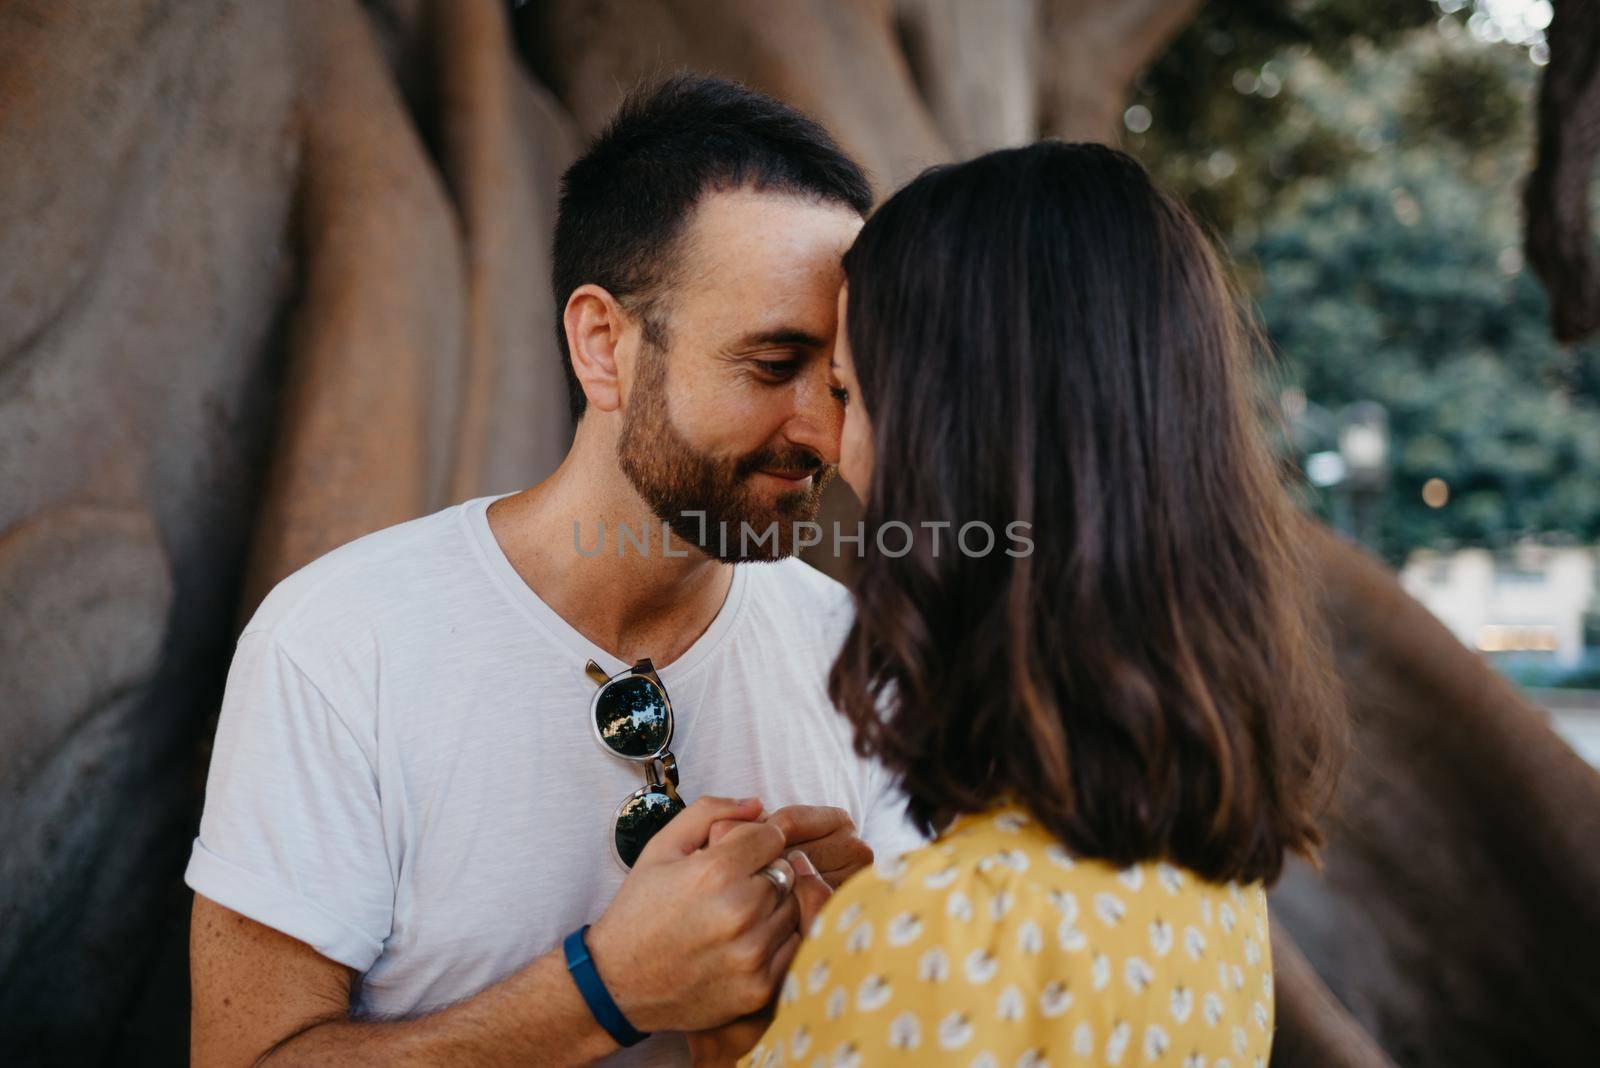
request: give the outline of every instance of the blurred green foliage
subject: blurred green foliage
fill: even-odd
[[[1376,399],[1390,412],[1391,470],[1382,510],[1380,550],[1398,564],[1416,547],[1503,546],[1527,536],[1600,542],[1600,344],[1562,348],[1551,339],[1544,290],[1521,263],[1520,184],[1530,164],[1538,71],[1522,48],[1479,41],[1425,0],[1339,0],[1278,4],[1249,1],[1209,5],[1144,78],[1133,103],[1149,111],[1132,115],[1127,143],[1231,248],[1277,355],[1295,414],[1301,390],[1308,403],[1296,429],[1300,453],[1336,448],[1330,432],[1338,410],[1351,402]],[[1429,507],[1421,488],[1436,477],[1450,488],[1443,507]],[[1326,516],[1332,504],[1320,490],[1309,498]]]
[[[1138,82],[1132,103],[1149,108],[1153,122],[1147,132],[1132,134],[1127,143],[1165,186],[1180,192],[1199,216],[1228,233],[1232,224],[1268,207],[1284,189],[1308,178],[1335,178],[1360,150],[1350,137],[1317,118],[1285,83],[1291,65],[1311,55],[1336,68],[1347,63],[1355,51],[1391,46],[1432,21],[1434,6],[1426,0],[1218,0],[1207,4]]]
[[[1448,141],[1470,153],[1491,153],[1516,140],[1528,121],[1526,93],[1519,91],[1522,80],[1504,70],[1504,56],[1473,51],[1462,54],[1445,53],[1423,60],[1411,74],[1411,83],[1400,109],[1402,141],[1413,143],[1436,139]]]

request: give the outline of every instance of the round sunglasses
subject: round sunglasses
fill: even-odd
[[[676,760],[670,750],[674,725],[671,701],[649,657],[616,676],[610,676],[591,658],[584,671],[599,686],[591,701],[590,720],[596,742],[613,755],[644,765],[645,785],[624,798],[613,817],[612,850],[622,867],[630,869],[651,838],[686,806],[677,792],[679,776]]]

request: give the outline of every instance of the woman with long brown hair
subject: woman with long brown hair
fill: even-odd
[[[1264,1065],[1272,1042],[1273,1003],[1265,894],[1290,854],[1313,855],[1337,751],[1338,709],[1295,535],[1298,524],[1253,406],[1252,336],[1206,236],[1130,157],[1105,147],[1047,142],[927,171],[871,217],[847,256],[834,386],[847,407],[840,470],[864,502],[868,531],[904,524],[870,548],[852,580],[857,616],[830,678],[833,700],[854,725],[858,749],[879,758],[903,781],[913,816],[936,840],[845,884],[814,923],[751,1063],[1167,1064]]]

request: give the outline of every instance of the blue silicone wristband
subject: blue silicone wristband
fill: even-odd
[[[584,936],[590,925],[585,925],[566,937],[563,947],[567,967],[580,993],[597,1023],[622,1047],[631,1047],[650,1036],[634,1028],[623,1015],[606,988],[589,953]]]

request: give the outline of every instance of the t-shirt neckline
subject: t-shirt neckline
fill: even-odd
[[[461,516],[480,561],[494,583],[511,602],[560,645],[572,654],[574,670],[582,675],[585,662],[591,658],[612,676],[633,666],[587,638],[541,598],[522,578],[503,551],[487,520],[487,509],[494,501],[519,491],[511,491],[468,500],[461,505]],[[730,587],[718,612],[709,626],[681,656],[657,671],[670,692],[673,682],[680,682],[701,665],[731,631],[745,601],[748,583],[748,567],[734,566]]]

